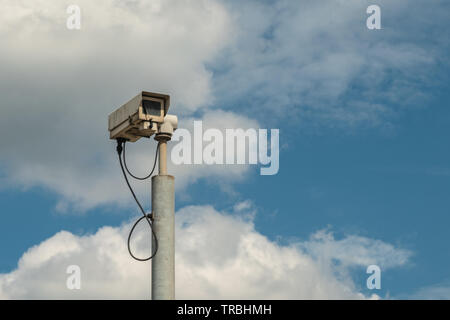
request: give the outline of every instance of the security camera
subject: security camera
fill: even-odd
[[[164,119],[168,111],[170,104],[170,96],[162,94],[143,91],[141,93],[119,108],[109,115],[108,124],[108,129],[110,133],[110,138],[113,139],[123,138],[131,142],[135,142],[142,137],[149,137],[158,132],[158,127],[164,124]]]
[[[166,115],[162,124],[158,125],[157,137],[158,136],[162,136],[162,135],[166,136],[170,139],[174,131],[177,129],[178,125],[178,120],[177,116],[173,115]]]

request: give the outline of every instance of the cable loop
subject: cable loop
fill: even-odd
[[[151,171],[147,176],[143,177],[138,177],[131,173],[129,169],[128,168],[126,161],[126,151],[125,147],[126,143],[125,141],[123,144],[123,163],[126,170],[129,175],[135,179],[143,181],[151,177],[155,169],[156,165],[156,157],[157,159],[160,143],[158,143],[156,151],[155,161],[153,167]]]
[[[133,189],[128,179],[126,172],[128,172],[129,175],[138,180],[145,180],[149,178],[153,173],[155,169],[158,156],[159,142],[157,147],[156,152],[154,163],[152,170],[149,175],[144,178],[135,177],[135,176],[131,174],[126,165],[125,158],[125,149],[126,139],[117,139],[117,148],[116,148],[118,155],[120,166],[127,185],[142,214],[143,216],[138,219],[133,225],[129,233],[128,238],[127,245],[130,256],[134,259],[138,261],[147,261],[153,258],[156,254],[158,250],[158,241],[153,229],[152,219],[152,215],[146,214]],[[131,250],[130,244],[132,235],[136,227],[144,218],[147,221],[150,228],[152,237],[155,241],[155,249],[149,257],[145,258],[139,258],[134,255]],[[123,153],[123,162],[122,159],[122,151]]]

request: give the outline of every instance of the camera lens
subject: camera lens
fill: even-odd
[[[156,116],[161,116],[161,111],[162,107],[161,106],[161,102],[156,101],[152,100],[143,100],[142,104],[144,111],[145,114]]]

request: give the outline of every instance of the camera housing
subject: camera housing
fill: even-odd
[[[115,139],[122,138],[132,142],[138,141],[141,137],[149,137],[158,131],[158,125],[164,124],[164,118],[167,114],[170,104],[170,96],[163,94],[143,91],[109,115],[108,122],[108,129],[110,133],[110,139]]]

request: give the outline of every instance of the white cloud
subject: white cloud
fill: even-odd
[[[81,147],[79,150],[64,146],[57,147],[46,155],[38,155],[49,159],[24,158],[13,162],[7,162],[8,182],[28,188],[42,185],[62,196],[56,209],[67,210],[88,210],[100,205],[106,205],[117,204],[122,206],[130,203],[132,199],[123,179],[115,149],[116,142],[107,142],[106,136],[100,144],[104,144],[97,149]],[[232,182],[243,181],[250,171],[250,165],[174,165],[169,161],[168,172],[176,177],[176,185],[177,191],[185,191],[187,186],[196,182],[201,179],[206,179],[225,188],[231,188]],[[180,120],[180,126],[193,133],[193,120],[199,120],[203,121],[204,130],[213,127],[225,132],[225,128],[259,128],[258,122],[230,112],[216,110],[212,112],[205,112],[201,118],[186,117]],[[137,144],[127,144],[127,162],[131,171],[139,176],[143,176],[152,168],[157,144],[154,140],[141,139]],[[132,180],[132,183],[140,197],[145,197],[149,194],[150,186],[150,180],[142,182]],[[65,148],[71,149],[75,153],[74,158],[63,154],[70,151]],[[176,142],[169,142],[168,155]],[[7,160],[13,160],[6,155]],[[52,156],[60,158],[55,160]],[[50,145],[43,148],[51,148]]]
[[[411,256],[410,252],[405,250],[399,251],[392,245],[379,240],[374,240],[364,237],[353,235],[349,235],[343,239],[336,240],[331,232],[323,230],[314,234],[310,240],[301,244],[304,249],[312,254],[317,260],[330,260],[334,259],[339,261],[341,265],[345,267],[352,266],[368,266],[376,263],[382,270],[405,264]]]
[[[183,188],[203,178],[209,179],[220,186],[226,188],[230,186],[234,182],[241,181],[246,178],[250,170],[250,165],[209,165],[205,164],[179,165],[175,165],[171,163],[169,166],[169,171],[176,176],[178,188]],[[214,128],[220,130],[225,138],[225,129],[241,128],[245,130],[251,128],[258,129],[260,126],[258,122],[252,119],[231,112],[227,112],[220,110],[206,111],[201,118],[187,118],[183,119],[182,127],[190,131],[192,147],[195,139],[193,125],[195,120],[202,120],[203,133],[210,128]],[[248,152],[253,146],[248,146],[245,151],[248,160]],[[210,142],[203,142],[203,149],[208,143]],[[170,152],[171,148],[176,142],[172,142],[169,151]],[[230,142],[224,140],[224,146]],[[242,151],[238,148],[236,152]]]
[[[0,14],[0,42],[2,46],[0,88],[0,135],[5,138],[0,141],[2,170],[6,173],[5,183],[26,188],[36,186],[47,188],[61,196],[60,209],[87,210],[99,205],[124,204],[129,198],[120,176],[113,143],[108,141],[106,118],[110,112],[142,89],[169,92],[172,97],[172,112],[180,115],[181,124],[195,116],[220,127],[258,121],[263,125],[287,115],[297,126],[301,121],[335,126],[382,125],[399,110],[386,105],[386,101],[407,103],[421,96],[414,79],[427,79],[427,67],[434,64],[439,54],[439,49],[423,47],[410,35],[412,29],[395,23],[407,11],[421,12],[421,23],[428,27],[435,21],[443,21],[441,13],[432,15],[427,4],[414,6],[411,10],[407,1],[383,2],[382,8],[388,12],[381,31],[376,34],[365,29],[365,5],[363,1],[279,1],[275,3],[255,1],[203,1],[159,0],[145,1],[81,0],[76,2],[81,8],[81,31],[71,31],[66,29],[66,3],[45,0],[27,2],[4,0]],[[237,181],[249,168],[236,166],[212,167],[196,166],[174,169],[181,187],[206,176]],[[136,171],[143,172],[152,158],[152,148],[136,156]],[[210,108],[232,110],[228,113],[218,111],[214,118]],[[386,81],[392,81],[386,90],[379,90]],[[412,25],[416,37],[424,33]]]
[[[291,1],[263,2],[255,0],[235,1],[228,5],[233,20],[239,28],[233,34],[233,44],[224,50],[218,72],[213,79],[215,93],[221,100],[230,103],[247,103],[251,112],[265,117],[268,111],[271,116],[294,119],[295,125],[312,123],[334,127],[383,126],[403,107],[420,104],[426,94],[420,90],[420,82],[433,80],[431,67],[436,66],[445,49],[439,46],[444,40],[432,43],[426,41],[425,33],[439,26],[444,27],[446,21],[443,14],[435,14],[441,3],[411,3],[405,0],[393,1],[380,0],[377,4],[382,8],[382,30],[373,31],[366,29],[366,15],[367,2],[358,0]],[[411,23],[404,20],[406,16],[420,16]],[[239,10],[233,10],[235,6],[239,6]]]
[[[357,290],[365,284],[355,284],[346,271],[353,266],[367,263],[392,261],[384,267],[400,266],[406,263],[408,252],[377,240],[359,237],[348,237],[338,241],[329,233],[319,232],[308,241],[284,245],[272,241],[255,230],[252,218],[254,212],[243,209],[238,213],[221,213],[209,206],[190,206],[177,211],[176,228],[176,290],[178,299],[358,299],[367,298]],[[137,262],[129,258],[126,247],[126,238],[130,225],[126,224],[119,228],[103,227],[94,234],[78,236],[62,231],[38,245],[31,248],[20,259],[17,269],[7,274],[0,275],[0,298],[38,299],[117,298],[147,299],[150,294],[150,264]],[[81,266],[81,290],[67,290],[66,285],[66,267],[73,264]],[[140,229],[135,236],[137,254],[144,255],[148,248],[148,230]],[[335,255],[330,248],[339,252],[352,251],[353,258],[340,254]],[[345,262],[339,271],[333,263],[332,259]]]
[[[172,97],[172,110],[181,117],[180,122],[186,126],[186,117],[194,112],[205,108],[213,102],[210,83],[211,75],[205,66],[227,42],[229,23],[228,13],[218,1],[114,1],[110,0],[77,2],[81,9],[81,31],[66,30],[66,4],[58,2],[42,0],[31,2],[4,1],[0,15],[0,40],[3,49],[0,61],[2,72],[0,79],[1,106],[0,135],[9,137],[0,141],[2,169],[6,172],[5,183],[27,188],[41,185],[62,196],[57,210],[87,210],[99,205],[124,204],[130,199],[119,170],[114,143],[109,141],[106,126],[108,114],[142,89],[169,92]],[[150,167],[156,143],[141,142],[138,150],[129,145],[131,166],[138,172],[144,172]],[[211,173],[210,168],[186,168],[178,167],[173,170],[177,177],[177,186],[181,188]],[[246,168],[237,168],[230,173],[212,168],[212,175],[239,176]],[[230,127],[248,120],[232,113],[222,113],[228,116]],[[148,185],[137,184],[139,194],[148,194]],[[214,120],[214,115],[206,116]]]
[[[251,209],[253,205],[251,201],[250,200],[246,200],[235,204],[233,208],[233,209],[235,212],[239,212]]]

